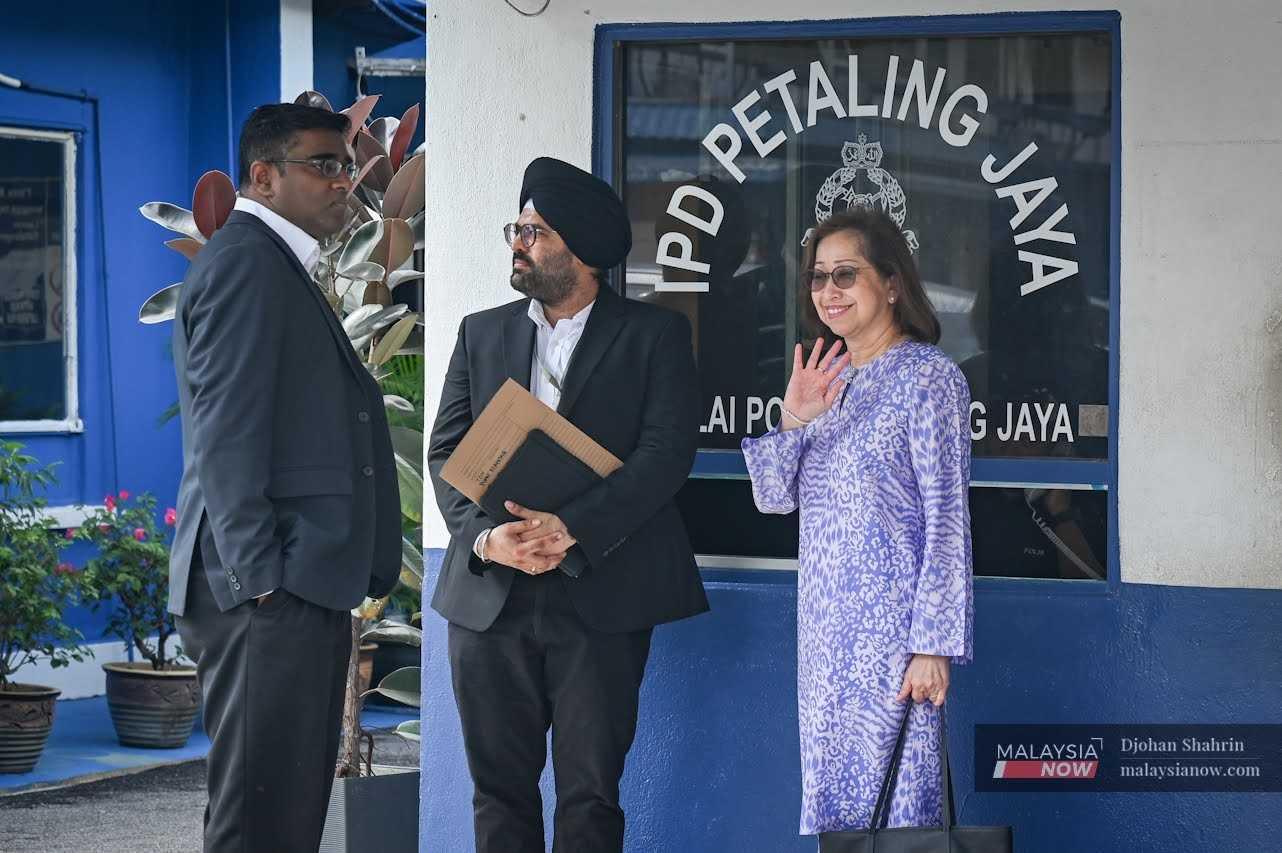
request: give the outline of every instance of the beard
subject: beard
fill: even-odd
[[[525,271],[513,271],[510,280],[511,287],[520,293],[537,300],[545,305],[556,306],[562,303],[572,294],[577,281],[568,255],[537,267],[527,254],[514,252],[514,259],[519,258],[529,265]]]

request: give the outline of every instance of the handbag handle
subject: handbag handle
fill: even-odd
[[[870,828],[876,830],[885,828],[889,815],[890,800],[897,778],[909,720],[914,703],[910,698],[900,725],[896,741],[886,773],[883,778],[873,812]],[[940,706],[940,736],[941,792],[943,796],[943,827],[948,828],[954,827],[956,818],[950,767],[946,723],[944,711]]]

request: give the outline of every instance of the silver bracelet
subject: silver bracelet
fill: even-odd
[[[792,412],[781,404],[781,409],[784,415],[790,417],[799,424],[803,426],[811,425],[812,421],[803,419]]]

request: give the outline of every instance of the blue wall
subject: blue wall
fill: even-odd
[[[0,71],[39,86],[88,93],[100,99],[103,211],[101,221],[96,208],[95,142],[89,105],[0,88],[0,124],[74,130],[80,137],[78,157],[78,322],[82,434],[12,435],[44,462],[59,462],[59,485],[47,495],[52,504],[97,503],[114,490],[153,491],[162,507],[173,505],[181,472],[180,430],[177,420],[158,426],[158,417],[177,397],[169,348],[170,325],[144,326],[137,323],[138,308],[149,294],[182,278],[188,262],[162,244],[175,235],[141,217],[138,206],[158,199],[189,207],[195,180],[208,169],[230,171],[238,127],[253,106],[280,98],[279,3],[274,0],[233,0],[215,4],[108,3],[79,1],[23,5],[20,13],[7,13],[0,36]],[[94,640],[101,635],[101,621],[76,610],[67,618]],[[105,230],[106,283],[100,258],[100,224]],[[69,555],[77,561],[87,555],[78,550]]]
[[[392,23],[371,8],[325,14],[317,13],[313,23],[314,88],[326,96],[336,109],[344,109],[357,99],[355,71],[350,66],[356,46],[365,47],[367,56],[383,58],[424,58],[426,54],[426,35],[413,36],[405,29]],[[425,82],[422,76],[407,77],[365,77],[362,84],[362,93],[381,95],[372,115],[377,119],[386,116],[399,118],[413,103],[424,104]],[[423,142],[425,123],[420,115],[419,127],[410,145],[411,152]]]
[[[1010,794],[974,793],[973,725],[980,723],[1282,723],[1282,592],[1133,585],[1014,584],[977,579],[975,663],[956,668],[949,701],[951,753],[962,823],[1014,825],[1018,850],[1039,853],[1142,851],[1278,850],[1282,830],[1282,794]],[[623,785],[628,824],[626,850],[638,853],[771,853],[814,850],[814,841],[797,836],[800,790],[795,692],[795,580],[784,572],[755,578],[707,572],[712,613],[657,629],[643,693],[640,724]],[[445,655],[445,622],[429,610],[424,624],[422,851],[471,851],[470,788]],[[545,785],[545,822],[551,827],[552,791]]]

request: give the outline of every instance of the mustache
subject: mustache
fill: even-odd
[[[517,251],[513,253],[513,263],[517,260],[523,261],[533,268],[534,264],[531,258],[527,254]]]

